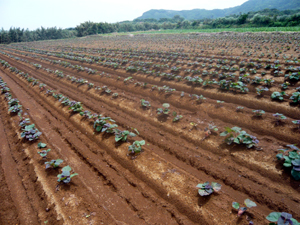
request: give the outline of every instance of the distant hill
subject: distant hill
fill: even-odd
[[[173,18],[176,14],[188,20],[192,20],[208,18],[214,19],[216,18],[228,16],[233,14],[246,13],[252,11],[259,11],[267,8],[272,9],[274,8],[280,10],[285,10],[300,9],[300,0],[248,0],[248,1],[239,6],[234,7],[225,9],[218,9],[210,10],[200,9],[184,10],[180,11],[172,10],[167,10],[159,9],[161,10],[152,9],[146,12],[140,17],[135,19],[147,19],[151,18],[155,19],[166,18]]]

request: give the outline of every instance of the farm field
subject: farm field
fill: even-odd
[[[300,33],[244,33],[222,32],[211,34],[151,34],[96,36],[64,40],[46,41],[0,45],[0,85],[1,90],[0,125],[1,138],[0,171],[0,224],[202,224],[262,224],[269,224],[266,218],[271,212],[286,212],[291,214],[296,221],[300,220]],[[250,201],[246,211],[239,211],[233,207],[233,202],[238,202],[242,208]],[[218,190],[211,193],[214,186],[197,185],[216,181]],[[62,173],[62,168],[69,169],[66,173]],[[58,173],[68,176],[58,178]]]

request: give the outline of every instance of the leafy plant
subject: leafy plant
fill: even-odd
[[[151,106],[150,102],[143,99],[141,99],[141,104],[142,106],[148,108],[146,107],[151,107]]]
[[[296,120],[291,122],[293,123],[299,126],[297,126],[297,127],[300,132],[300,120]]]
[[[286,96],[288,95],[284,92],[274,92],[271,94],[271,98],[275,100],[278,100],[283,101],[284,100],[284,96]]]
[[[278,149],[278,151],[282,153],[280,153],[276,155],[277,159],[283,161],[283,166],[289,168],[291,168],[292,166],[291,174],[294,178],[296,180],[300,180],[300,149],[294,145],[288,145],[286,146],[290,148],[288,149]]]
[[[61,159],[55,159],[57,160],[52,160],[48,162],[45,162],[45,165],[46,169],[51,168],[49,167],[56,168],[64,161]]]
[[[196,186],[196,188],[200,188],[198,190],[199,195],[203,196],[207,196],[211,194],[215,191],[218,192],[221,188],[221,184],[215,183],[217,182],[212,182],[210,186],[209,182],[204,182],[206,183],[201,183]]]
[[[287,117],[282,114],[278,113],[272,115],[276,118],[276,125],[278,125],[283,122],[281,121],[287,119],[285,118]]]
[[[62,173],[58,175],[57,174],[58,180],[56,181],[60,182],[62,181],[64,183],[69,183],[71,180],[71,178],[79,174],[75,173],[71,174],[71,170],[72,170],[70,166],[69,165],[62,168]]]
[[[174,111],[173,113],[174,119],[173,117],[173,122],[176,122],[180,120],[183,116],[181,115],[177,115],[177,112]]]
[[[21,137],[26,139],[30,141],[32,141],[37,140],[42,133],[43,132],[40,132],[36,127],[35,129],[35,124],[31,124],[26,126],[22,129],[24,131],[21,133]]]
[[[158,108],[157,110],[157,114],[159,114],[159,115],[163,113],[163,114],[168,115],[168,114],[170,110],[169,111],[170,104],[169,103],[166,103],[162,104],[163,108]]]
[[[248,208],[255,207],[257,206],[255,202],[251,201],[250,199],[246,199],[244,202],[244,203],[246,207],[240,207],[240,204],[236,202],[234,202],[232,203],[232,207],[238,210],[238,216],[241,216]]]
[[[283,90],[287,89],[290,84],[289,82],[284,82],[284,83],[280,85],[282,89],[285,89]]]
[[[142,146],[145,145],[145,141],[143,140],[139,141],[137,141],[133,142],[133,144],[129,146],[128,150],[133,154],[138,153],[140,153],[142,149],[141,145]]]
[[[48,150],[43,150],[38,152],[38,153],[42,158],[46,159],[47,157],[48,152],[52,149],[46,149]]]
[[[74,112],[79,112],[79,113],[83,111],[82,103],[81,102],[71,101],[70,104],[69,110],[72,110]]]
[[[263,92],[268,91],[270,90],[266,87],[259,87],[255,89],[257,90],[256,91],[257,95],[263,95]]]
[[[261,117],[264,113],[265,115],[265,111],[263,110],[254,110],[252,111],[254,114],[254,116],[259,117]]]
[[[300,104],[300,92],[298,91],[296,92],[294,92],[290,98],[292,100],[293,100],[294,103],[296,103]]]
[[[28,118],[22,118],[20,121],[19,125],[22,129],[23,128],[27,125],[25,124],[28,124],[30,123],[30,119]]]
[[[39,149],[44,148],[48,145],[46,144],[41,142],[37,144],[39,145],[37,146]]]
[[[292,215],[288,213],[284,212],[272,212],[265,218],[269,221],[273,223],[269,223],[269,225],[276,225],[274,224],[281,225],[300,225],[300,224],[296,219],[292,218]]]
[[[97,132],[101,132],[106,130],[109,126],[111,124],[108,122],[116,122],[109,117],[103,117],[100,115],[98,119],[95,120],[94,124],[94,128]],[[104,128],[105,130],[103,130]],[[109,125],[106,125],[107,124]]]
[[[247,132],[238,127],[234,127],[230,128],[229,127],[225,127],[226,131],[223,132],[219,135],[222,136],[228,136],[225,138],[225,142],[229,145],[234,144],[232,143],[238,144],[242,144],[246,145],[247,148],[251,148],[259,143],[258,139],[256,137],[249,134],[247,134]]]
[[[123,131],[116,129],[115,132],[115,141],[117,142],[121,140],[121,141],[125,142],[127,139],[128,135],[132,137],[136,136],[137,135],[129,131],[125,130]]]
[[[239,106],[236,108],[237,113],[238,112],[242,112],[244,108],[245,107]]]

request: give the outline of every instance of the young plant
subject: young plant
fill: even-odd
[[[269,223],[269,225],[300,225],[300,224],[296,219],[292,218],[292,215],[288,213],[284,212],[272,212],[265,218],[269,221],[273,223]]]
[[[282,152],[276,155],[276,156],[278,160],[283,161],[283,166],[289,168],[291,168],[292,166],[291,174],[295,180],[300,180],[300,149],[294,145],[286,145],[291,149],[278,149],[279,152]]]
[[[132,137],[136,136],[137,135],[129,131],[125,130],[123,131],[116,129],[115,132],[115,140],[116,142],[121,141],[125,142],[127,139],[128,135]]]
[[[140,153],[142,151],[142,147],[141,146],[145,145],[145,141],[143,140],[139,141],[137,141],[133,142],[133,144],[129,146],[128,150],[133,154],[138,153]]]
[[[266,87],[259,87],[255,89],[257,90],[256,91],[257,95],[262,96],[263,94],[263,92],[268,91],[270,90]]]
[[[39,142],[37,146],[39,149],[44,148],[48,145],[46,144],[41,142],[40,143]]]
[[[296,91],[298,92],[294,92],[290,98],[294,103],[299,104],[300,104],[300,91]]]
[[[79,113],[83,111],[82,103],[81,102],[71,101],[70,104],[69,110],[71,110],[76,113],[79,112]]]
[[[164,115],[168,115],[170,110],[170,108],[169,110],[170,104],[169,103],[165,103],[161,105],[164,107],[162,108],[158,108],[157,111],[158,116],[159,115],[163,113]]]
[[[28,124],[30,123],[30,119],[28,118],[24,118],[20,119],[20,121],[19,125],[22,129],[23,128]]]
[[[148,108],[146,107],[151,107],[151,106],[150,102],[143,99],[141,99],[141,103],[142,107]]]
[[[299,132],[300,130],[300,120],[294,120],[296,121],[292,121],[292,123],[297,125],[297,128]]]
[[[110,125],[110,122],[116,122],[109,117],[103,117],[100,115],[98,119],[95,120],[94,125],[94,129],[98,132],[104,132],[105,130],[102,130],[106,128],[106,129],[110,126],[107,126]],[[108,125],[106,125],[107,123]]]
[[[263,110],[255,110],[251,111],[253,112],[255,117],[261,117],[264,113],[265,115],[265,111]]]
[[[43,132],[40,132],[36,127],[35,129],[35,124],[31,124],[26,126],[22,129],[24,131],[21,133],[21,137],[26,139],[30,141],[32,141],[37,140],[42,133]]]
[[[63,161],[62,159],[55,159],[57,160],[52,160],[48,162],[45,162],[45,168],[47,169],[51,167],[53,168],[57,168]]]
[[[244,108],[245,107],[239,106],[236,108],[236,112],[242,112]]]
[[[284,100],[284,96],[286,96],[288,95],[284,92],[274,92],[271,94],[271,98],[274,100],[284,101],[282,100]]]
[[[62,168],[62,173],[58,175],[57,174],[58,180],[56,181],[60,182],[62,181],[64,183],[69,183],[71,180],[71,178],[79,174],[75,173],[71,174],[71,170],[72,170],[70,166],[69,165]]]
[[[244,203],[246,207],[240,207],[240,204],[236,202],[234,202],[232,203],[232,207],[238,210],[238,216],[241,216],[248,208],[255,207],[257,206],[255,202],[251,201],[250,199],[246,199],[244,202]]]
[[[226,131],[223,132],[219,135],[222,136],[228,136],[225,138],[225,142],[229,145],[234,144],[232,143],[238,144],[242,144],[246,145],[247,148],[251,148],[255,146],[259,143],[258,139],[256,137],[246,133],[246,131],[244,131],[240,128],[239,127],[235,127],[229,128],[230,127],[225,127]]]
[[[44,159],[48,158],[47,157],[48,152],[52,149],[47,149],[49,150],[43,150],[38,152],[39,155]]]
[[[213,193],[214,191],[217,192],[221,189],[221,184],[215,183],[217,182],[212,182],[210,186],[209,183],[210,182],[204,182],[206,183],[201,183],[196,186],[196,188],[200,188],[198,190],[199,195],[203,196],[207,196]]]
[[[173,117],[173,122],[176,122],[180,120],[183,116],[181,115],[177,115],[177,112],[174,111],[173,113],[174,119]]]
[[[276,122],[276,125],[278,125],[282,123],[284,121],[281,121],[286,119],[286,116],[282,115],[284,114],[277,113],[272,115],[276,118],[275,124]]]

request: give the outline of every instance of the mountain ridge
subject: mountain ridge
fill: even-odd
[[[178,11],[176,10],[154,9],[149,10],[143,13],[143,15],[135,19],[150,19],[150,18],[158,20],[162,18],[171,18],[178,15],[188,20],[193,20],[209,18],[212,19],[228,16],[233,14],[246,13],[253,11],[259,11],[267,8],[272,9],[274,8],[279,10],[283,10],[300,9],[300,0],[263,0],[265,1],[259,0],[249,0],[241,5],[224,9],[216,9],[210,10],[202,9],[182,10]]]

